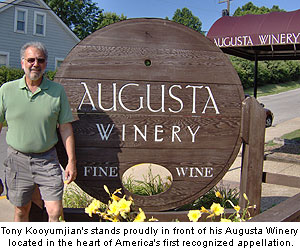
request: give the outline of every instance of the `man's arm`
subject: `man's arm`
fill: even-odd
[[[71,123],[65,123],[67,124],[63,124],[59,125],[59,129],[63,143],[65,147],[67,153],[68,159],[68,163],[65,169],[65,179],[67,180],[67,184],[68,184],[75,180],[77,175],[76,163],[75,148],[75,142],[73,133],[73,129]]]

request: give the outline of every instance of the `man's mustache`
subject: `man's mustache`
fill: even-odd
[[[35,70],[36,71],[40,71],[42,69],[40,68],[31,68],[30,71]]]

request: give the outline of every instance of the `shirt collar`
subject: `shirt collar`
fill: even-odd
[[[44,75],[43,78],[42,82],[39,87],[40,89],[44,90],[49,88],[49,84],[46,77]],[[21,80],[19,85],[20,89],[26,89],[27,87],[25,79],[25,74]]]

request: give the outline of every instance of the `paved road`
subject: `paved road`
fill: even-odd
[[[297,117],[300,117],[300,89],[296,89],[294,90],[293,90],[274,95],[272,95],[261,97],[258,98],[258,101],[264,103],[265,107],[266,108],[270,109],[273,113],[274,114],[274,118],[273,125],[284,122]]]

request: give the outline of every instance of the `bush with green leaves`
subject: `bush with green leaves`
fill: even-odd
[[[22,69],[16,68],[12,68],[4,66],[1,66],[0,69],[0,86],[5,83],[11,81],[22,78],[24,74],[24,72]],[[56,72],[57,71],[47,71],[46,74],[47,78],[51,80],[53,80],[55,76]]]
[[[269,84],[276,84],[296,80],[300,78],[300,64],[298,61],[284,60],[279,61],[258,61],[258,86],[261,86]],[[246,89],[254,86],[254,62],[244,59],[232,56],[231,55],[230,59],[239,76],[244,89]]]
[[[0,69],[0,85],[1,85],[7,82],[15,80],[21,78],[24,74],[23,70],[21,69],[14,68],[10,68],[5,66],[1,66]]]

